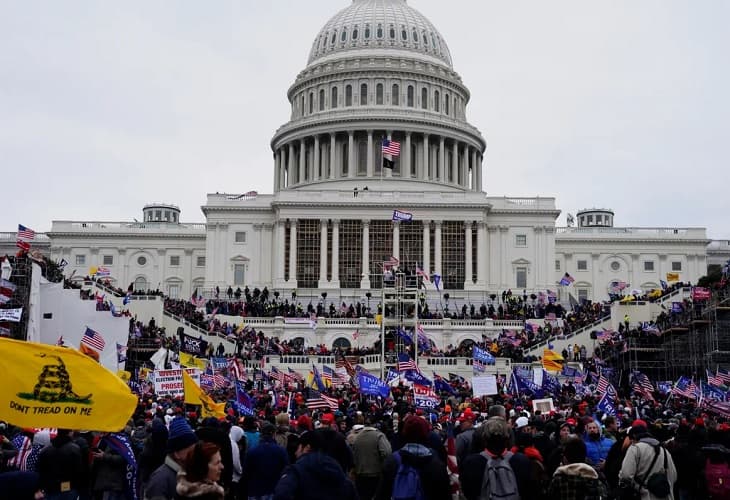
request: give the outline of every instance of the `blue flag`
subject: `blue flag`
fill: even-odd
[[[439,287],[441,279],[441,275],[436,273],[435,272],[432,276],[432,282],[433,282],[436,289],[439,290],[441,289]]]
[[[476,364],[477,361],[485,365],[495,365],[495,360],[494,356],[487,351],[476,346],[473,347],[473,358]]]
[[[513,371],[512,378],[510,383],[514,394],[526,394],[531,395],[536,398],[541,398],[545,392],[532,381],[526,378],[522,378]]]
[[[124,433],[111,433],[104,436],[101,441],[104,443],[117,454],[123,458],[126,464],[126,498],[130,500],[138,500],[137,487],[137,479],[138,467],[133,449],[129,439]]]
[[[554,395],[560,395],[562,390],[562,386],[556,377],[547,372],[548,371],[543,370],[542,389]]]
[[[386,376],[386,384],[390,385],[390,383],[399,378],[399,373],[395,370],[393,368],[389,368],[387,373]]]
[[[719,388],[708,384],[701,380],[701,387],[702,393],[705,398],[718,400],[719,401],[726,401],[726,393]]]
[[[414,370],[409,370],[404,373],[404,378],[416,384],[427,386],[432,386],[433,382],[419,372]]]
[[[232,405],[240,415],[249,416],[255,416],[254,407],[254,402],[246,392],[243,383],[237,381],[235,382],[236,390],[236,399],[231,401]]]
[[[228,366],[228,361],[226,358],[222,357],[212,357],[211,360],[211,364],[215,370],[219,370],[226,369]]]
[[[406,345],[411,345],[413,344],[413,340],[408,331],[400,327],[398,327],[395,332],[397,336],[403,340]]]
[[[326,387],[322,380],[318,370],[314,364],[313,365],[313,380],[317,387],[320,392],[324,392],[326,391]]]
[[[612,416],[616,416],[616,409],[615,390],[613,395],[608,390],[601,399],[598,404],[596,408],[601,411],[605,414]]]
[[[660,280],[660,283],[662,290],[667,290],[668,288],[668,283],[666,281],[662,280]]]
[[[371,395],[380,396],[384,398],[388,397],[390,393],[390,389],[388,385],[375,376],[360,370],[357,374],[358,386],[361,393]]]
[[[451,394],[455,394],[456,392],[453,387],[440,376],[433,372],[434,380],[434,389],[438,392],[447,392]]]

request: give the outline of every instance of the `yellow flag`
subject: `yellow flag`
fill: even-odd
[[[129,371],[121,370],[117,370],[117,375],[120,379],[126,383],[131,379],[131,374]]]
[[[666,274],[666,281],[669,282],[675,282],[679,281],[680,277],[679,273],[673,272],[669,272],[667,273]]]
[[[122,430],[133,413],[137,403],[137,398],[119,377],[79,351],[69,348],[0,338],[0,372],[4,378],[0,388],[0,419],[21,427],[43,427],[114,432]]]
[[[191,368],[197,368],[203,371],[207,368],[207,360],[201,359],[194,356],[188,353],[180,352],[179,357],[180,364],[186,367]]]
[[[211,397],[204,393],[202,389],[198,386],[186,370],[182,370],[184,393],[184,399],[185,403],[193,405],[199,405],[202,407],[201,414],[204,418],[206,417],[225,418],[225,402],[219,403],[215,403]]]
[[[89,275],[92,276],[96,275],[98,270],[97,266],[92,266],[89,271]]]
[[[563,367],[564,359],[560,354],[556,352],[549,349],[544,349],[542,362],[543,364],[543,368],[547,371],[561,371]]]

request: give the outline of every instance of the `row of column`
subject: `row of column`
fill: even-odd
[[[464,255],[465,263],[465,279],[464,288],[468,289],[473,286],[483,286],[486,282],[486,276],[488,269],[488,257],[486,251],[486,223],[477,221],[477,269],[476,284],[473,275],[473,221],[464,221],[465,241]],[[332,222],[332,270],[330,280],[327,279],[328,260],[328,220],[320,220],[320,245],[319,288],[339,288],[339,220],[335,219]],[[277,228],[278,248],[280,252],[277,261],[277,276],[281,277],[283,285],[296,288],[297,274],[297,220],[290,220],[288,265],[289,264],[288,280],[283,280],[285,259],[285,221],[278,221]],[[422,269],[427,270],[433,269],[434,273],[442,275],[442,221],[433,221],[434,231],[434,261],[432,267],[430,260],[430,238],[431,224],[427,223],[423,225],[422,256]],[[362,264],[360,288],[370,289],[369,275],[370,271],[369,238],[370,221],[362,220]],[[393,225],[393,244],[392,255],[400,259],[400,224],[396,222]]]
[[[367,140],[366,170],[364,175],[370,178],[374,176],[375,161],[380,161],[379,147],[376,154],[374,147],[374,130],[365,130],[366,138],[356,131],[348,131],[346,143],[338,138],[337,133],[330,133],[328,139],[323,141],[319,135],[292,141],[276,149],[275,154],[275,169],[274,190],[278,191],[294,185],[329,179],[354,178],[358,177],[358,164],[356,140]],[[419,134],[415,136],[409,131],[399,135],[397,139],[401,141],[400,172],[401,177],[443,182],[476,191],[481,190],[482,182],[481,163],[482,159],[480,150],[466,143],[449,139],[443,136],[435,136],[432,144],[430,134]],[[340,146],[347,144],[347,172],[343,168],[345,161]],[[392,176],[392,171],[387,168],[383,174],[387,177]],[[416,155],[413,159],[412,144],[416,144]],[[447,152],[450,148],[452,161],[447,161]],[[393,137],[392,131],[386,131],[386,135],[389,139]]]

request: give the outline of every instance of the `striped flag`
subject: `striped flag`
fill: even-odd
[[[604,394],[608,389],[609,384],[610,386],[608,379],[601,374],[599,377],[596,389],[599,393]]]
[[[398,142],[386,139],[383,139],[382,144],[381,150],[383,155],[390,155],[396,157],[400,155],[400,143]]]
[[[672,394],[674,394],[692,399],[697,399],[698,395],[698,389],[696,385],[693,380],[688,377],[684,376],[680,376],[680,377],[672,390]]]
[[[293,368],[288,367],[287,369],[289,377],[294,380],[299,382],[304,380],[302,379],[305,379],[297,372],[292,369]]]
[[[318,409],[322,410],[329,409],[336,411],[339,407],[337,399],[325,395],[314,389],[309,389],[306,402],[306,407],[313,410]]]
[[[35,231],[23,225],[18,224],[17,240],[27,242],[34,240],[35,235]]]
[[[633,372],[631,381],[632,389],[646,399],[654,401],[653,393],[654,389],[653,385],[649,379],[646,375],[638,371]]]
[[[398,356],[397,368],[399,372],[402,372],[410,370],[419,370],[414,360],[410,357],[408,353],[399,353]]]
[[[730,372],[727,370],[718,367],[716,374],[716,376],[722,383],[722,385],[730,385]]]
[[[707,380],[709,385],[716,386],[721,386],[725,385],[720,377],[711,373],[709,369],[707,369],[706,372]]]
[[[83,337],[81,343],[98,351],[103,351],[105,346],[105,341],[101,335],[97,332],[87,327]]]

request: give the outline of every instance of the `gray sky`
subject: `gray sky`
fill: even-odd
[[[143,204],[159,200],[181,205],[184,221],[203,221],[200,208],[207,192],[272,192],[274,166],[268,143],[274,131],[290,117],[285,92],[305,65],[311,43],[323,24],[351,0],[191,1],[65,2],[0,0],[0,166],[5,210],[0,212],[0,230],[13,231],[19,222],[40,231],[49,230],[51,220],[129,220],[140,217]],[[572,1],[408,0],[434,23],[449,44],[455,67],[472,93],[467,117],[487,138],[484,186],[489,195],[556,196],[563,226],[566,213],[593,206],[614,208],[617,226],[706,226],[710,238],[730,238],[727,186],[730,102],[730,66],[728,62],[730,3],[722,0],[689,1],[655,0]]]

